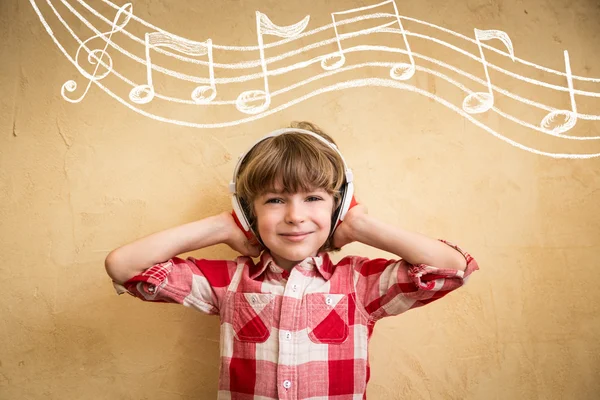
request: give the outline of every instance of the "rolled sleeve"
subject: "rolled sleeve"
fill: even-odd
[[[207,314],[219,314],[220,304],[230,282],[230,271],[235,268],[235,262],[220,260],[207,260],[190,258],[184,259],[176,257],[167,261],[154,265],[140,274],[130,279],[122,285],[113,283],[118,294],[128,293],[144,301],[176,303],[195,308]]]
[[[389,316],[397,315],[407,311],[430,303],[443,297],[466,283],[470,274],[479,268],[474,258],[457,246],[445,240],[440,241],[452,247],[464,256],[466,264],[466,270],[448,269],[422,264],[413,265],[402,259],[396,260],[375,259],[371,260],[364,258],[359,259],[354,268],[354,284],[357,297],[370,319],[377,320]]]

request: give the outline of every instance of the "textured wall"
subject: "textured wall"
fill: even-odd
[[[600,241],[600,159],[555,159],[527,152],[501,141],[436,101],[406,90],[365,87],[322,94],[264,118],[236,126],[214,129],[196,129],[155,121],[126,108],[93,85],[80,104],[64,102],[59,89],[70,78],[80,85],[72,97],[81,96],[87,82],[56,47],[28,1],[3,0],[0,5],[0,236],[2,291],[0,306],[0,400],[41,399],[214,399],[218,375],[218,320],[175,305],[146,304],[126,296],[116,297],[102,264],[109,250],[152,232],[229,209],[227,186],[237,155],[265,132],[303,118],[317,123],[335,137],[356,175],[358,196],[373,215],[412,230],[458,242],[477,258],[481,267],[466,287],[438,303],[377,324],[371,346],[372,377],[368,392],[372,399],[597,399],[600,395],[600,282],[598,276]],[[437,2],[430,0],[398,2],[400,13],[473,37],[473,29],[501,29],[509,34],[518,57],[564,72],[563,50],[568,48],[573,74],[600,78],[600,5],[594,0]],[[134,14],[180,36],[230,45],[256,45],[254,10],[266,12],[276,24],[289,25],[311,14],[310,29],[330,23],[330,12],[372,3],[364,1],[152,1],[135,2]],[[475,117],[494,130],[532,148],[555,153],[600,153],[599,141],[576,141],[551,137],[507,122],[492,111]],[[567,93],[550,93],[490,70],[492,81],[519,95],[564,108],[570,105]],[[186,108],[171,103],[159,111],[175,119],[226,121],[239,117],[234,110]],[[424,40],[409,37],[413,51],[455,61],[464,70],[485,80],[481,65]],[[460,106],[462,94],[440,78],[418,71],[410,83]],[[519,67],[486,51],[488,59],[523,75],[566,86],[564,77],[549,77],[536,69]],[[45,2],[36,1],[71,56],[78,50]],[[600,136],[600,121],[579,121],[569,136]],[[539,122],[539,111],[498,99],[513,115]],[[115,68],[142,82],[144,68],[115,56]],[[236,256],[222,245],[192,253],[205,258]],[[352,253],[390,256],[354,243],[335,258]],[[581,113],[599,114],[600,103],[578,97]],[[446,35],[445,40],[478,55],[477,46]],[[84,38],[92,35],[71,14],[66,20]],[[376,76],[375,68],[350,72],[344,79]],[[109,76],[105,82],[126,98],[127,90]],[[575,87],[600,93],[600,84],[577,82]],[[116,13],[98,1],[89,1],[111,19]],[[462,80],[473,90],[485,91],[485,86]],[[278,82],[294,82],[293,73]],[[421,65],[444,71],[421,60]],[[418,28],[406,21],[406,30]]]

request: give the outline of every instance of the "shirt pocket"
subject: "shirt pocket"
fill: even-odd
[[[273,294],[249,293],[234,293],[234,311],[233,326],[236,339],[243,342],[263,343],[269,338],[272,324],[273,314]]]
[[[346,294],[339,294],[315,293],[306,295],[308,320],[308,325],[309,337],[313,342],[323,344],[340,344],[346,341],[349,335],[348,318],[348,299]]]

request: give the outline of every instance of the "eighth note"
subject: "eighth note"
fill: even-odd
[[[173,34],[160,32],[145,33],[145,45],[146,61],[147,83],[134,87],[130,92],[129,97],[132,102],[139,104],[146,104],[153,100],[155,93],[152,76],[152,63],[150,55],[150,49],[158,47],[166,47],[187,55],[196,56],[202,56],[207,55],[208,59],[209,77],[209,86],[197,86],[191,93],[192,100],[197,104],[205,104],[209,103],[216,97],[217,93],[214,76],[212,50],[212,43],[211,38],[204,42],[198,42],[177,36]]]
[[[499,39],[507,48],[513,62],[515,61],[512,43],[509,37],[505,32],[497,30],[484,30],[474,29],[477,43],[480,53],[482,62],[487,80],[488,92],[475,92],[468,95],[464,100],[462,106],[463,110],[471,114],[482,113],[487,111],[493,107],[494,102],[494,98],[486,60],[480,42],[495,39]]]
[[[271,98],[268,82],[267,72],[267,68],[264,51],[263,35],[271,35],[283,38],[291,38],[296,36],[304,31],[310,19],[308,15],[302,20],[295,24],[288,26],[277,26],[263,13],[256,11],[257,36],[262,72],[264,89],[251,90],[245,91],[238,96],[236,100],[236,108],[240,111],[247,114],[257,114],[265,110],[270,106]],[[251,104],[256,102],[257,100],[259,104]]]
[[[397,80],[409,80],[414,74],[416,69],[414,59],[398,11],[397,7],[394,0],[387,0],[378,4],[337,12],[331,13],[338,51],[332,54],[325,56],[321,61],[321,65],[324,70],[332,70],[337,69],[344,65],[346,60],[341,42],[345,37],[350,37],[359,34],[367,34],[385,31],[387,27],[397,23],[403,38],[407,53],[410,63],[397,63],[392,66],[390,70],[390,78]],[[337,28],[336,15],[345,15],[384,6],[391,3],[394,9],[393,21],[381,25],[373,28],[363,29],[353,33],[340,35]],[[356,22],[360,22],[360,16]]]

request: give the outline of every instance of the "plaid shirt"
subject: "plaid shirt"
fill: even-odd
[[[468,254],[454,245],[444,241],[464,255],[467,265],[466,271],[443,269],[425,265],[412,265],[403,260],[370,259],[348,255],[334,266],[326,252],[306,259],[288,272],[276,265],[268,251],[263,252],[257,265],[250,257],[239,257],[233,261],[174,258],[154,266],[123,284],[126,291],[144,300],[180,303],[208,314],[221,315],[221,360],[218,399],[364,399],[369,378],[368,344],[376,321],[384,317],[400,314],[410,309],[422,306],[440,298],[464,284],[468,275],[478,268],[476,261]],[[123,292],[123,286],[116,285],[117,289]]]

